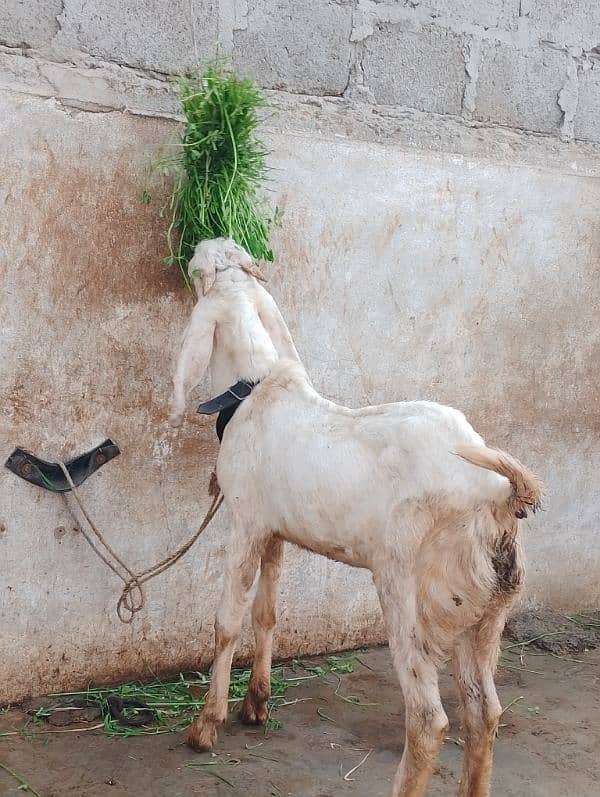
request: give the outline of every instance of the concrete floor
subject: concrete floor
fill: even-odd
[[[340,695],[356,695],[370,706],[355,706],[334,694],[338,679],[329,676],[330,684],[316,678],[289,689],[286,699],[303,701],[281,708],[276,715],[284,723],[282,729],[265,734],[262,729],[246,728],[233,717],[221,737],[215,756],[195,756],[184,744],[184,733],[127,739],[108,739],[99,731],[50,734],[33,739],[16,736],[0,736],[0,762],[19,774],[43,797],[189,797],[200,793],[206,797],[335,797],[342,795],[386,797],[402,751],[402,700],[386,648],[359,654],[365,665],[342,677]],[[493,794],[504,797],[599,797],[600,785],[600,650],[576,655],[579,661],[560,659],[535,651],[526,651],[521,670],[500,668],[497,680],[503,706],[517,700],[506,712],[496,747]],[[461,763],[460,732],[451,675],[442,675],[442,695],[452,726],[428,793],[434,797],[456,795]],[[0,714],[0,732],[21,728],[27,716],[15,707]],[[0,796],[13,797],[27,793],[4,771],[0,769]],[[217,762],[201,772],[184,766],[189,760]],[[370,756],[347,782],[343,777],[371,750]],[[218,780],[220,774],[232,784]]]

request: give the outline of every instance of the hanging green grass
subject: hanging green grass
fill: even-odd
[[[178,82],[185,121],[182,137],[175,154],[160,161],[158,165],[164,174],[173,177],[173,186],[169,201],[161,211],[169,220],[167,236],[169,252],[164,265],[177,264],[189,288],[186,267],[199,240],[224,236],[232,238],[256,258],[272,260],[273,256],[269,243],[269,230],[277,214],[269,215],[263,191],[266,173],[266,149],[256,136],[259,109],[266,104],[253,81],[240,79],[219,64],[209,66],[202,75],[182,77]],[[145,189],[141,201],[150,202],[150,194]]]

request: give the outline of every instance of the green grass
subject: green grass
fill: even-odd
[[[149,683],[131,682],[115,687],[89,688],[83,691],[56,694],[51,697],[70,699],[101,709],[104,733],[109,736],[124,737],[169,733],[183,730],[194,720],[205,701],[205,695],[210,685],[210,674],[194,673],[189,676],[179,675],[178,679],[165,681],[157,679]],[[340,676],[352,672],[359,661],[354,654],[327,657],[322,665],[315,665],[301,661],[295,661],[288,665],[278,665],[271,669],[271,695],[266,730],[278,730],[283,723],[272,715],[279,707],[292,705],[295,701],[288,701],[284,698],[288,690],[311,678],[320,678],[327,681],[332,674],[337,680],[336,697],[358,704],[358,700],[352,697],[346,698],[339,694]],[[155,722],[141,727],[129,727],[122,725],[111,716],[107,701],[108,694],[115,694],[122,698],[134,698],[144,704],[155,713]],[[241,702],[246,694],[250,677],[250,669],[232,669],[228,701],[233,704]],[[42,721],[48,716],[48,710],[41,710],[34,720]],[[136,709],[128,709],[134,714]]]
[[[256,136],[258,112],[266,103],[253,81],[240,79],[217,63],[208,67],[202,75],[183,77],[178,81],[185,122],[180,142],[174,154],[159,161],[155,166],[173,180],[171,196],[159,214],[167,216],[169,223],[167,234],[169,253],[164,262],[167,267],[175,263],[180,269],[185,282],[190,288],[186,267],[199,241],[222,236],[232,238],[257,259],[273,260],[273,255],[269,243],[269,228],[277,218],[277,210],[272,216],[268,211],[263,191],[266,173],[266,149]],[[151,199],[148,189],[143,189],[142,201],[148,203]]]
[[[181,731],[190,725],[204,705],[211,678],[210,674],[197,672],[189,675],[180,674],[176,679],[168,680],[155,679],[147,684],[140,681],[125,683],[115,687],[90,687],[82,691],[58,693],[48,696],[56,699],[56,705],[88,706],[100,709],[102,730],[108,737],[125,737],[155,735]],[[362,702],[357,696],[340,694],[343,676],[354,671],[357,665],[367,667],[355,653],[338,656],[327,656],[320,664],[298,660],[273,667],[271,673],[271,695],[265,732],[278,730],[283,724],[274,714],[284,708],[313,698],[309,696],[287,699],[286,693],[306,680],[319,679],[330,686],[335,697],[358,707],[376,704]],[[109,695],[116,695],[123,699],[132,698],[140,702],[154,714],[154,721],[141,726],[129,727],[112,718],[107,699]],[[51,706],[39,709],[23,728],[0,733],[0,738],[22,735],[26,738],[36,738],[52,733],[82,732],[89,728],[59,729],[42,729],[53,710]],[[246,693],[250,677],[250,669],[232,669],[228,702],[232,704],[241,703]],[[125,709],[125,716],[136,716],[136,708]],[[93,724],[88,730],[96,730],[99,725]]]

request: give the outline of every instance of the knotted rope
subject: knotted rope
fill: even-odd
[[[209,492],[213,499],[205,517],[196,533],[183,545],[160,562],[137,574],[133,572],[108,543],[91,518],[64,463],[58,462],[60,467],[71,489],[73,495],[96,540],[82,527],[74,513],[65,493],[62,494],[68,510],[75,520],[85,539],[96,554],[125,584],[117,604],[117,614],[122,623],[131,623],[136,613],[144,607],[145,597],[142,585],[169,568],[185,555],[207,527],[223,502],[223,496],[218,485],[216,474],[212,473]]]

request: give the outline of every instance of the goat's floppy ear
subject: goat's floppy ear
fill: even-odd
[[[170,413],[169,422],[171,426],[176,427],[181,424],[190,392],[199,384],[208,366],[213,348],[216,322],[209,302],[197,302],[185,331],[173,378],[173,391],[170,403]]]
[[[255,265],[252,257],[244,248],[232,240],[228,240],[226,248],[226,253],[229,260],[240,268],[246,273],[263,282],[268,281],[262,273],[259,268]]]
[[[202,272],[200,277],[201,281],[202,294],[206,296],[212,287],[215,281],[216,277],[216,269],[213,267],[211,270]]]
[[[248,265],[242,265],[241,267],[243,271],[249,274],[258,280],[263,282],[267,282],[267,279],[260,269],[254,264]]]
[[[198,245],[193,256],[188,265],[188,273],[196,289],[197,294],[206,296],[214,284],[216,277],[216,264],[214,254],[206,251],[206,248],[200,249]]]

